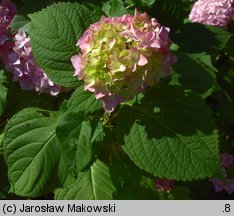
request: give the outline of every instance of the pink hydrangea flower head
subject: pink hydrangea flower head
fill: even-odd
[[[230,194],[234,192],[234,179],[227,179],[227,172],[230,167],[234,161],[234,156],[231,155],[227,153],[223,153],[220,155],[220,159],[221,167],[223,175],[226,179],[211,178],[210,181],[213,183],[215,191],[217,192],[226,191]]]
[[[8,38],[7,34],[8,28],[12,20],[16,13],[16,5],[7,0],[2,0],[0,3],[0,46],[3,45],[3,44]]]
[[[234,0],[198,0],[193,6],[193,7],[190,13],[189,18],[191,22],[196,22],[200,23],[214,26],[225,29],[231,20],[233,16],[234,8]]]
[[[43,70],[38,66],[32,54],[32,48],[30,43],[30,39],[25,32],[18,32],[14,37],[14,43],[9,43],[5,45],[5,51],[3,57],[3,61],[6,69],[13,74],[13,81],[18,81],[22,89],[26,90],[30,90],[34,89],[41,94],[43,92],[48,93],[54,96],[60,92],[60,87],[52,82],[47,76]]]
[[[80,49],[81,53],[72,57],[71,61],[75,69],[75,74],[80,80],[84,80],[84,89],[94,93],[96,98],[102,100],[104,108],[108,112],[112,112],[117,105],[122,102],[131,99],[137,94],[144,91],[147,86],[151,86],[159,81],[161,77],[169,75],[171,71],[170,67],[176,60],[175,56],[170,53],[170,48],[171,42],[169,38],[169,29],[162,26],[154,19],[150,19],[146,13],[140,14],[136,9],[134,17],[128,14],[121,17],[114,17],[112,18],[102,17],[100,21],[93,24],[84,33],[82,37],[78,40],[77,45]]]

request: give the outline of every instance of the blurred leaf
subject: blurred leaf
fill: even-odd
[[[141,3],[142,1],[142,6],[147,7],[152,7],[153,5],[156,1],[157,0],[142,0]]]
[[[227,52],[228,56],[232,58],[234,61],[234,48],[233,50],[234,44],[234,36],[232,36],[227,45]]]
[[[122,0],[111,0],[109,1],[104,3],[103,6],[102,10],[106,13],[106,15],[110,17],[121,16],[125,14],[127,14],[127,10],[125,9],[124,4]]]
[[[30,24],[30,20],[27,16],[32,13],[39,11],[43,8],[54,3],[54,1],[52,0],[41,0],[34,4],[31,3],[31,0],[25,0],[22,2],[18,3],[19,5],[19,7],[17,7],[17,13],[14,17],[10,25],[11,32],[18,31],[24,31],[28,33],[29,32]]]
[[[190,197],[190,191],[187,187],[179,186],[174,188],[173,188],[169,195],[169,199],[176,200],[188,200]]]
[[[133,190],[136,188],[140,187],[140,184],[142,175],[139,168],[132,163],[127,163],[120,160],[113,160],[110,166],[110,172],[113,184],[119,190],[117,191],[123,190],[128,191],[126,190],[131,189]]]
[[[42,0],[38,1],[34,4],[33,5],[31,0],[24,0],[24,3],[19,6],[21,6],[19,10],[17,12],[18,15],[26,15],[39,11],[48,6],[55,3],[54,2],[53,0]]]
[[[0,115],[1,117],[4,112],[5,112],[7,97],[7,92],[8,90],[5,85],[6,83],[6,77],[3,70],[0,70]]]
[[[28,33],[29,32],[30,24],[30,19],[25,16],[21,15],[16,15],[13,19],[10,25],[10,28],[12,32],[15,31],[23,31]]]
[[[219,54],[220,51],[225,47],[229,40],[231,36],[232,35],[228,32],[223,30],[209,25],[205,25],[197,23],[189,23],[185,24],[181,31],[175,35],[172,39],[176,43],[180,46],[180,50],[183,51],[190,53],[200,53],[205,52],[206,54],[215,55]]]
[[[188,3],[186,1],[178,0],[172,0],[174,1],[168,0],[155,0],[155,2],[151,10],[149,10],[151,16],[156,18],[159,23],[170,28],[173,31],[180,28],[183,24],[184,20],[188,15],[187,7]],[[176,19],[176,23],[175,21]]]
[[[226,130],[229,124],[230,125],[234,125],[234,111],[233,113],[234,107],[234,101],[229,100],[224,94],[217,94],[215,98],[217,100],[217,104],[215,108],[217,112],[217,121],[220,127]]]
[[[48,109],[50,110],[54,108],[58,109],[54,107],[53,108],[54,102],[58,99],[56,98],[44,93],[39,95],[38,92],[34,91],[30,91],[22,90],[18,84],[19,83],[12,82],[9,86],[8,97],[6,114],[7,112],[7,117],[10,118],[15,114],[25,108],[30,107],[36,107],[44,109]]]
[[[178,81],[177,82],[176,84],[179,84],[185,88],[188,89],[192,90],[196,92],[203,97],[206,97],[210,95],[215,89],[216,81],[216,77],[214,72],[214,68],[209,61],[209,60],[206,55],[202,55],[194,57],[195,56],[184,53],[180,52],[176,52],[177,60],[176,64],[173,65],[173,69],[175,73],[173,73],[173,79]]]
[[[4,133],[0,133],[0,154],[2,154],[2,147],[3,143]]]

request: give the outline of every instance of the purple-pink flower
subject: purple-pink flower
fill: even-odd
[[[174,181],[172,180],[162,178],[158,178],[156,179],[155,180],[155,185],[157,190],[160,191],[169,193],[173,188],[175,186],[173,185]]]
[[[234,160],[234,156],[227,153],[222,153],[220,157],[221,167],[225,168],[229,168],[232,164]]]
[[[80,80],[84,80],[84,89],[94,93],[96,98],[102,100],[104,108],[108,112],[112,112],[119,103],[131,99],[137,94],[144,91],[145,88],[153,85],[159,81],[161,77],[169,75],[172,72],[170,67],[176,60],[175,56],[170,53],[170,48],[171,42],[169,38],[169,29],[160,25],[154,18],[150,19],[146,13],[141,14],[136,10],[134,16],[128,14],[121,17],[116,17],[110,18],[102,17],[100,21],[93,24],[84,33],[82,37],[78,40],[77,45],[80,49],[81,53],[72,57],[71,61],[75,69],[75,74]]]
[[[8,33],[8,28],[12,20],[16,13],[16,8],[15,4],[14,4],[7,0],[2,0],[0,4],[0,48],[1,50],[1,45],[3,45],[3,44],[8,38],[7,31]]]
[[[234,179],[227,179],[227,174],[228,170],[234,161],[234,156],[231,155],[227,153],[223,153],[220,155],[220,159],[222,172],[223,175],[226,179],[211,178],[210,181],[213,183],[215,191],[218,192],[225,191],[229,193],[230,194],[234,192]]]
[[[6,43],[3,47],[2,57],[6,70],[13,74],[13,81],[18,81],[22,89],[26,90],[30,90],[34,89],[40,93],[44,92],[53,95],[57,95],[60,91],[60,87],[52,82],[47,76],[43,70],[38,66],[32,54],[32,48],[30,43],[30,39],[25,32],[18,32],[14,37],[14,42],[10,42]]]
[[[214,26],[225,29],[231,20],[233,16],[234,10],[234,0],[198,0],[193,6],[193,7],[190,13],[189,18],[191,22],[196,22],[200,23]]]

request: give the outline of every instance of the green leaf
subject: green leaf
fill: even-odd
[[[178,29],[182,29],[181,28],[183,25],[184,20],[188,15],[187,7],[188,3],[187,1],[177,0],[172,0],[174,1],[168,0],[155,0],[155,2],[153,5],[152,9],[150,10],[153,15],[159,22],[165,26],[169,26],[172,31],[173,32]],[[152,0],[151,0],[147,2],[152,2]],[[146,2],[147,0],[143,1]],[[176,23],[175,21],[176,19]]]
[[[143,5],[143,6],[148,7],[152,7],[156,0],[143,0],[141,1]]]
[[[92,144],[95,140],[98,135],[102,132],[102,126],[97,122],[93,120],[92,121],[87,117],[82,114],[68,113],[64,113],[66,114],[60,116],[58,120],[57,125],[56,132],[61,146],[64,162],[64,166],[67,167],[67,171],[71,170],[72,171],[78,172],[84,169],[90,162],[92,158]]]
[[[29,16],[31,18],[30,35],[33,52],[37,62],[45,71],[49,78],[54,82],[65,87],[75,87],[80,85],[80,82],[77,77],[74,77],[74,69],[71,63],[71,57],[79,52],[76,46],[77,40],[82,36],[84,31],[94,22],[99,18],[95,12],[88,10],[85,6],[75,3],[58,3]]]
[[[143,177],[143,172],[131,161],[126,158],[121,158],[121,160],[114,160],[113,157],[112,160],[110,167],[110,173],[112,180],[112,182],[117,189],[117,191],[113,194],[113,198],[115,199],[126,200],[130,200],[134,199],[135,200],[139,199],[141,200],[154,199],[158,199],[157,194],[152,191],[152,188],[149,187],[149,181],[146,182],[146,178],[148,180],[150,179],[144,176]]]
[[[16,15],[13,19],[10,25],[11,32],[12,31],[23,31],[28,32],[29,30],[30,23],[30,19],[25,16],[21,15]]]
[[[234,60],[234,49],[233,51],[234,43],[234,37],[233,34],[227,45],[227,49],[226,50],[229,57]]]
[[[39,96],[38,92],[34,91],[26,91],[21,89],[19,85],[17,85],[14,83],[10,82],[7,100],[6,108],[8,118],[10,118],[18,112],[25,108],[31,107],[35,107],[48,110],[52,110],[54,108],[53,105],[56,104],[58,98],[54,97],[49,96],[51,95],[45,94],[40,94]]]
[[[4,133],[0,133],[0,154],[2,154],[2,147],[3,143]]]
[[[86,91],[83,90],[83,86],[82,86],[78,88],[77,88],[72,95],[68,101],[67,106],[67,112],[80,113],[87,115],[100,111],[102,109],[102,105],[101,101],[96,99],[93,93]]]
[[[117,138],[125,151],[137,166],[158,177],[172,179],[187,181],[191,180],[204,178],[220,174],[218,151],[218,135],[210,111],[201,98],[190,93],[185,93],[181,87],[167,85],[154,88],[147,94],[140,104],[131,106],[127,105],[123,106],[118,113],[116,131]]]
[[[232,35],[228,32],[215,27],[209,25],[205,25],[197,23],[186,23],[180,32],[174,36],[173,41],[179,45],[181,50],[190,53],[200,53],[204,52],[208,54],[215,55],[216,55],[225,47],[229,40],[231,36]]]
[[[57,190],[55,194],[55,199],[78,200],[108,200],[112,199],[112,194],[115,190],[115,188],[112,184],[108,166],[99,160],[96,160],[93,165],[86,171],[78,173],[77,179],[75,176],[69,176],[63,188]]]
[[[75,166],[76,171],[77,170],[81,170],[88,165],[92,158],[92,148],[90,140],[91,140],[91,129],[90,122],[87,118],[86,121],[81,115],[79,119],[74,118],[70,113],[70,115],[66,115],[65,117],[59,119],[57,127],[57,133],[61,146],[63,156],[68,169],[70,168],[71,170],[71,165]]]
[[[5,111],[6,106],[7,94],[7,88],[5,87],[6,81],[6,77],[3,70],[0,70],[0,116],[2,116],[2,115]]]
[[[206,60],[207,56],[205,55],[200,55],[199,58],[185,53],[180,52],[176,52],[177,59],[177,63],[173,65],[173,69],[175,73],[173,75],[173,79],[176,79],[180,85],[182,85],[184,88],[192,90],[196,92],[200,95],[204,97],[208,96],[215,90],[216,78],[214,71],[214,69],[211,64],[209,66],[205,61],[204,63],[204,59]]]
[[[157,0],[153,1],[153,3],[152,0],[148,1],[154,4],[155,1],[155,7],[160,7],[163,11],[164,12],[170,13],[169,14],[170,16],[179,17],[180,14],[179,14],[182,9],[183,9],[182,4],[183,2],[180,0],[176,0],[172,1],[168,0]],[[144,0],[141,2],[146,2],[149,0]]]
[[[17,14],[14,17],[10,25],[11,33],[14,33],[14,31],[24,31],[28,33],[29,32],[30,24],[30,20],[27,16],[29,15],[27,14],[31,14],[37,11],[39,11],[43,8],[54,3],[53,0],[43,0],[37,1],[37,3],[32,5],[31,0],[25,0],[23,4],[21,2],[20,7],[20,8],[21,9],[17,10]]]
[[[34,197],[41,195],[47,182],[51,176],[53,171],[57,167],[60,156],[60,150],[55,131],[55,127],[57,119],[56,113],[52,113],[48,111],[35,108],[29,108],[23,110],[14,116],[7,124],[5,132],[5,137],[3,145],[4,149],[4,155],[8,168],[8,174],[11,185],[11,192],[21,196]]]
[[[106,15],[110,17],[121,16],[127,13],[127,11],[124,6],[124,4],[122,0],[111,0],[103,4],[103,8],[102,9],[106,14]]]

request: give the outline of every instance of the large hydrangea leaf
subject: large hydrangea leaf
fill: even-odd
[[[187,89],[190,89],[202,96],[204,98],[210,95],[216,88],[216,78],[214,70],[215,71],[216,70],[212,65],[210,56],[205,54],[193,55],[185,53],[180,52],[176,52],[177,58],[177,63],[173,66],[173,70],[174,72],[172,76],[172,82],[173,82],[178,85],[178,84],[182,86]]]
[[[79,87],[73,92],[67,103],[67,113],[71,112],[76,113],[82,113],[86,115],[92,114],[100,111],[101,109],[102,111],[102,106],[101,101],[96,99],[94,95],[91,92],[83,90],[83,86]]]
[[[22,196],[35,197],[40,195],[44,192],[44,188],[52,174],[58,164],[60,157],[60,150],[55,131],[55,126],[57,119],[56,113],[54,113],[36,108],[29,108],[23,110],[14,116],[8,123],[6,127],[3,145],[4,155],[8,168],[8,174],[11,185],[11,192]]]
[[[71,64],[71,57],[78,51],[76,45],[77,41],[82,35],[85,30],[88,26],[99,18],[95,12],[88,10],[85,6],[75,3],[58,3],[31,15],[30,16],[31,20],[29,33],[30,35],[33,52],[35,58],[40,67],[44,69],[49,78],[55,83],[65,87],[74,87],[79,85],[79,80],[73,76],[74,70]]]
[[[172,86],[156,88],[141,101],[141,104],[132,106],[126,105],[121,108],[117,118],[117,127],[116,131],[117,137],[124,150],[135,163],[141,168],[158,177],[185,181],[204,178],[220,174],[218,154],[218,135],[210,112],[201,98],[190,93],[184,93],[180,87]]]

